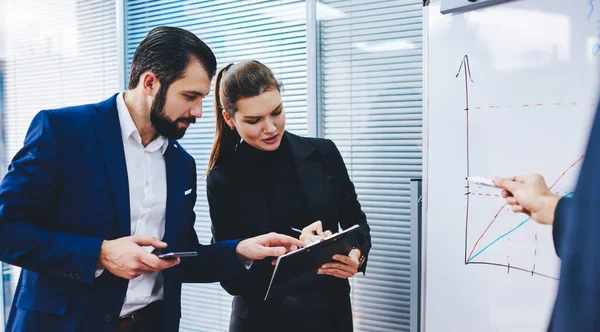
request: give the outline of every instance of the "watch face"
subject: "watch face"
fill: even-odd
[[[366,259],[366,258],[361,252],[361,256],[359,258],[359,268],[362,267],[363,264]]]

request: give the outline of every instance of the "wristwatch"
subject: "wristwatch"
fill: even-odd
[[[358,269],[359,271],[360,269],[364,263],[366,259],[366,257],[362,252],[360,249],[355,247],[355,248],[352,249],[358,249],[360,253],[360,256],[358,260],[359,264]]]

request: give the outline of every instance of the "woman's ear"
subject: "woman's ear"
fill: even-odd
[[[224,116],[225,121],[232,130],[235,128],[235,124],[232,118],[226,110],[223,110],[222,112],[223,118]]]

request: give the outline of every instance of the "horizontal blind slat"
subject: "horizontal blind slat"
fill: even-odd
[[[350,1],[345,0],[326,0],[321,2],[341,12],[341,17],[320,22],[320,53],[322,100],[322,128],[325,136],[336,143],[345,161],[362,207],[370,224],[373,244],[368,263],[366,275],[354,278],[352,291],[356,331],[408,331],[410,327],[410,315],[411,269],[411,243],[410,204],[410,179],[420,177],[422,166],[422,50],[423,46],[422,27],[422,2],[414,0],[385,1],[381,0]]]

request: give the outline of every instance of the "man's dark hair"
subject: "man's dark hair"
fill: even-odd
[[[167,90],[170,85],[178,79],[182,78],[192,58],[198,61],[208,73],[210,78],[214,77],[217,65],[215,56],[211,49],[192,32],[179,28],[162,26],[152,29],[142,41],[136,50],[134,54],[131,66],[128,89],[133,89],[137,86],[142,74],[149,70],[155,74],[161,84],[161,90]]]

